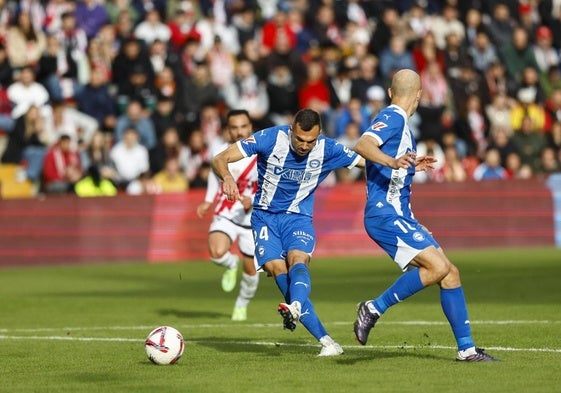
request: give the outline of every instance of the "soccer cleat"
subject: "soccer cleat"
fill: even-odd
[[[458,351],[457,358],[456,356],[456,361],[469,362],[489,362],[498,361],[500,360],[489,355],[485,352],[483,348],[474,347],[467,350],[462,351]]]
[[[234,308],[231,319],[233,320],[231,321],[243,321],[247,320],[247,307],[234,307]]]
[[[357,318],[354,324],[354,330],[357,341],[362,345],[366,344],[370,330],[373,328],[379,318],[379,315],[370,311],[368,307],[367,302],[362,302],[357,305]]]
[[[239,259],[235,267],[226,269],[226,270],[223,274],[221,282],[222,288],[225,292],[230,292],[235,288],[237,280],[237,274],[239,263]]]
[[[290,304],[284,303],[280,303],[278,307],[278,311],[283,319],[283,325],[284,329],[287,329],[291,331],[294,331],[296,327],[296,324],[300,316],[301,310],[301,306],[299,302],[296,301]]]
[[[324,357],[337,356],[343,354],[344,352],[341,346],[337,343],[329,336],[325,336],[320,339],[320,343],[322,344],[322,348],[317,356]]]

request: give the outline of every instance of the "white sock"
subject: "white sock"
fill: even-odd
[[[241,282],[240,280],[240,291],[235,304],[236,307],[246,307],[251,299],[254,297],[258,287],[259,279],[259,274],[249,275],[243,271]]]
[[[325,335],[319,339],[319,341],[322,345],[323,346],[331,345],[335,343],[334,341],[329,335]]]

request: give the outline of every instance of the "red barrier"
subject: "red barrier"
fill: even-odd
[[[134,261],[181,261],[191,259],[207,259],[207,233],[211,216],[201,219],[196,216],[196,207],[204,198],[204,190],[192,190],[188,193],[151,196],[122,196],[111,198],[50,197],[44,200],[5,200],[0,202],[0,265]],[[555,246],[552,197],[543,180],[527,181],[502,181],[472,182],[457,184],[415,184],[412,200],[413,209],[419,221],[429,228],[445,249],[521,246]],[[382,251],[367,236],[363,227],[363,210],[365,198],[365,185],[360,183],[319,189],[316,196],[316,214],[314,219],[318,240],[314,256],[342,256],[378,254]]]

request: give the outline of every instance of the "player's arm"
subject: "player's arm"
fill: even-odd
[[[354,146],[355,151],[366,160],[373,162],[395,169],[404,168],[406,169],[415,164],[415,154],[412,152],[406,154],[398,158],[395,158],[383,153],[379,147],[379,141],[374,137],[367,134],[363,134]]]
[[[231,145],[225,150],[216,156],[212,161],[212,167],[214,172],[223,182],[222,188],[224,193],[230,201],[234,201],[238,200],[240,196],[237,184],[229,170],[228,165],[229,163],[238,161],[244,158],[243,154],[236,143]]]

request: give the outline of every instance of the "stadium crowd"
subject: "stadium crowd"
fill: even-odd
[[[228,109],[248,109],[256,129],[290,122],[295,111],[307,107],[320,112],[325,134],[352,148],[377,112],[389,103],[386,90],[395,70],[412,68],[422,76],[423,95],[417,112],[409,124],[418,142],[418,154],[430,154],[439,159],[435,170],[415,176],[415,181],[453,182],[471,180],[527,178],[561,172],[561,0],[369,0],[78,0],[0,0],[0,126],[6,141],[1,158],[2,163],[22,165],[16,178],[34,183],[38,192],[101,195],[177,192],[205,186],[213,150],[227,139],[222,122]],[[361,170],[334,174],[330,182],[362,181]]]

